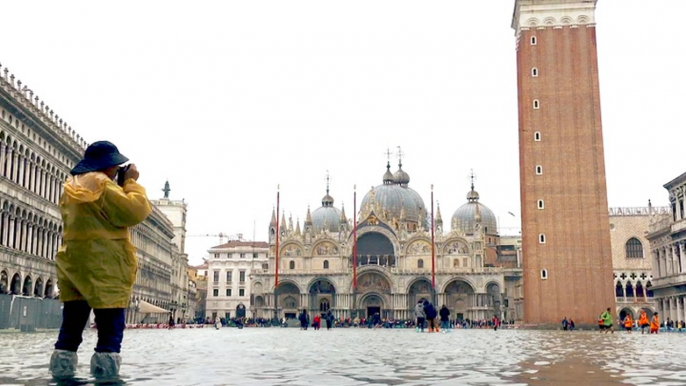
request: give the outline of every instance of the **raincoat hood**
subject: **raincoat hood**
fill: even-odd
[[[97,201],[103,193],[106,187],[108,182],[112,182],[107,175],[101,172],[90,172],[85,174],[72,176],[68,178],[64,186],[64,193],[67,200],[73,203],[85,203]]]

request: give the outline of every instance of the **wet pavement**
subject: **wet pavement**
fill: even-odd
[[[604,335],[592,332],[501,330],[454,330],[448,333],[421,334],[407,329],[345,329],[301,331],[295,328],[204,329],[149,330],[127,330],[123,350],[122,383],[129,385],[327,385],[331,386],[374,385],[545,385],[686,385],[686,334],[675,333],[648,335],[619,333]],[[0,333],[0,385],[54,385],[46,371],[56,332],[39,333]],[[89,362],[96,335],[95,331],[86,331],[77,374],[83,384],[89,384]]]

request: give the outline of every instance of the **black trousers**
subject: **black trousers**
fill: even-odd
[[[417,320],[417,325],[423,332],[424,328],[425,318],[421,317],[418,317]]]

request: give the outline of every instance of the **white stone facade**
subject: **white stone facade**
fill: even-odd
[[[54,297],[58,291],[54,260],[56,252],[62,241],[61,217],[58,207],[58,201],[62,191],[62,184],[72,167],[80,160],[87,143],[79,136],[29,89],[5,68],[0,68],[0,207],[2,212],[0,222],[0,293],[10,293],[20,295],[42,297]]]
[[[467,195],[468,202],[453,214],[451,231],[444,230],[440,209],[435,213],[435,239],[431,238],[431,208],[425,206],[420,196],[408,187],[409,176],[400,163],[398,171],[392,175],[389,164],[382,184],[372,189],[363,199],[357,221],[348,221],[343,210],[333,207],[334,199],[326,192],[321,207],[312,212],[308,209],[303,231],[298,220],[295,226],[282,215],[280,225],[274,212],[269,230],[269,267],[255,272],[253,278],[254,310],[257,317],[274,318],[276,309],[278,318],[295,318],[303,308],[312,314],[330,311],[339,318],[369,317],[377,313],[382,317],[401,320],[414,319],[414,305],[421,299],[435,301],[437,306],[447,305],[454,319],[488,320],[495,315],[507,320],[522,320],[521,283],[522,271],[520,267],[486,266],[489,244],[499,245],[497,225],[491,211],[479,202],[479,195],[473,188]],[[278,289],[275,302],[277,235],[278,239]],[[432,255],[435,256],[435,288],[432,282]],[[354,264],[356,268],[357,287],[354,286]]]
[[[259,317],[262,315],[255,315],[252,306],[251,275],[256,270],[261,270],[268,267],[268,256],[269,247],[266,242],[236,240],[209,249],[209,258],[207,262],[207,288],[206,315],[213,320],[220,318],[229,319],[239,317]]]
[[[62,191],[62,186],[70,171],[80,160],[88,144],[27,87],[5,68],[0,69],[0,293],[12,293],[18,295],[42,297],[53,297],[59,293],[54,258],[62,240],[62,222],[58,204]],[[127,319],[136,322],[140,316],[135,310],[136,300],[144,300],[168,309],[172,304],[172,265],[184,259],[172,241],[175,237],[175,227],[159,209],[155,208],[147,220],[131,229],[131,241],[137,249],[139,268]],[[182,273],[187,276],[185,266]]]
[[[191,310],[189,299],[195,296],[195,290],[191,295],[189,286],[191,281],[188,272],[188,256],[185,251],[187,204],[184,200],[173,200],[169,199],[169,183],[165,183],[165,197],[158,200],[151,200],[152,204],[160,210],[169,220],[173,227],[174,238],[171,240],[175,247],[173,250],[171,266],[171,299],[170,309],[178,322],[182,319],[189,320],[195,318],[195,309]]]
[[[665,216],[655,217],[650,226],[650,233],[646,236],[650,242],[651,256],[653,263],[653,272],[654,280],[652,289],[654,293],[656,308],[661,316],[660,320],[665,322],[668,318],[673,321],[686,321],[686,259],[684,255],[686,251],[686,215],[685,211],[686,191],[686,172],[663,186],[668,190],[671,205],[669,214]]]

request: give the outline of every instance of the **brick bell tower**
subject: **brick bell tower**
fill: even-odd
[[[598,315],[608,307],[615,311],[612,263],[600,105],[595,20],[596,0],[515,0],[512,28],[516,30],[517,48],[520,164],[524,297],[524,318],[528,324],[559,323],[566,316],[578,323],[597,323]]]

